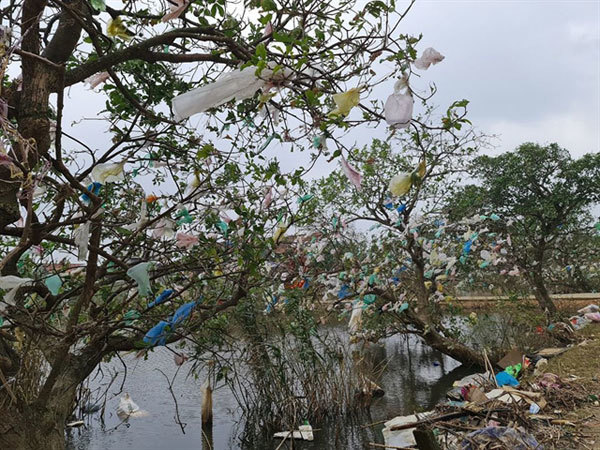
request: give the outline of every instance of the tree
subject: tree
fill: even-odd
[[[572,248],[573,237],[579,234],[591,233],[592,224],[591,207],[600,201],[600,154],[587,154],[578,159],[573,159],[568,151],[555,144],[544,146],[532,143],[525,143],[513,151],[495,157],[483,156],[476,158],[470,169],[470,173],[480,184],[468,184],[447,203],[451,217],[457,218],[480,214],[495,214],[503,220],[491,221],[490,227],[510,237],[509,254],[512,262],[523,275],[533,290],[540,307],[552,315],[558,313],[547,288],[548,273],[552,270],[552,259],[558,257],[560,252]]]
[[[410,7],[397,12],[395,2],[322,2],[317,0],[261,1],[233,7],[224,1],[161,1],[152,6],[130,1],[118,10],[99,0],[22,0],[2,6],[3,25],[0,30],[1,84],[0,215],[2,304],[0,338],[0,413],[0,445],[4,448],[63,448],[64,423],[74,406],[76,388],[100,362],[120,351],[143,349],[178,341],[251,296],[269,278],[263,267],[284,232],[304,210],[293,199],[303,195],[301,179],[319,158],[340,155],[343,134],[353,127],[381,122],[384,104],[370,97],[371,88],[381,80],[371,66],[378,63],[391,78],[409,78],[419,38],[399,34],[396,28]],[[81,85],[87,80],[91,87],[100,86],[106,109],[87,112],[106,123],[106,143],[96,136],[75,137],[73,124],[65,122],[65,111],[86,105]],[[281,142],[279,154],[305,149],[311,163],[285,174],[268,145]],[[205,111],[201,121],[177,121],[171,113],[171,105],[179,101],[175,116],[187,117],[180,95],[200,86],[186,97],[190,108]],[[321,143],[325,139],[338,148],[333,154]],[[459,124],[449,116],[445,126]]]
[[[459,131],[467,121],[465,117],[467,101],[452,104],[446,117],[453,117],[461,122],[450,129],[443,122],[437,127],[430,117],[421,118],[426,130],[415,127],[405,134],[399,135],[393,145],[375,140],[371,147],[353,151],[348,161],[363,175],[359,191],[341,172],[335,172],[315,183],[318,202],[312,203],[314,222],[320,232],[327,230],[336,243],[333,249],[326,247],[323,252],[337,252],[338,267],[328,269],[324,285],[332,288],[338,300],[353,300],[353,316],[361,318],[350,322],[355,333],[359,327],[352,325],[362,321],[369,324],[365,330],[385,332],[391,328],[396,332],[418,335],[430,346],[466,364],[484,365],[482,353],[461,342],[456,331],[444,321],[444,308],[447,298],[443,284],[455,278],[466,241],[472,243],[476,238],[468,225],[448,222],[442,215],[444,193],[457,183],[468,159],[485,141],[469,128]],[[347,252],[356,236],[349,224],[365,227],[365,223],[372,225],[363,239],[362,250],[355,253]],[[393,186],[397,179],[400,190]]]

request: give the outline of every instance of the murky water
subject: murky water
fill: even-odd
[[[173,385],[173,390],[177,400],[181,422],[185,424],[185,435],[175,420],[175,405],[164,374],[171,379],[176,371],[171,351],[160,348],[149,355],[147,360],[136,360],[130,355],[123,358],[128,370],[122,390],[129,393],[140,408],[148,412],[148,416],[132,418],[126,423],[122,423],[115,413],[123,377],[122,372],[111,386],[104,417],[104,427],[100,421],[100,412],[88,417],[86,427],[69,431],[68,449],[103,450],[141,449],[148,450],[234,449],[243,448],[240,442],[240,411],[228,388],[217,389],[213,394],[214,418],[212,433],[203,433],[201,426],[201,385],[203,380],[187,376],[186,364],[182,367]],[[358,419],[349,420],[342,424],[313,424],[315,439],[312,443],[295,443],[294,449],[366,449],[369,442],[383,443],[382,425],[367,427],[361,426],[398,416],[429,409],[443,398],[453,381],[473,372],[450,358],[421,344],[417,338],[392,337],[383,342],[382,353],[388,364],[378,383],[385,391],[384,397],[374,400],[368,412]],[[281,440],[266,441],[251,448],[276,449]],[[112,361],[110,367],[124,371],[119,361]],[[288,448],[285,443],[281,448]]]

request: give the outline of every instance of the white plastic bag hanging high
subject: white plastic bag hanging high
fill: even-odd
[[[252,97],[259,89],[264,89],[273,82],[280,82],[291,76],[291,70],[283,68],[275,73],[271,68],[264,69],[261,73],[260,78],[256,76],[257,67],[251,66],[240,71],[236,70],[225,74],[214,82],[192,90],[174,98],[172,104],[176,121],[185,119],[193,115],[221,105],[235,99],[239,101]]]
[[[434,65],[442,61],[445,57],[440,53],[434,49],[430,47],[425,50],[421,56],[414,61],[414,66],[418,69],[422,70],[426,70],[432,65]]]
[[[84,261],[87,259],[88,251],[88,244],[90,236],[90,230],[91,222],[87,221],[76,229],[73,234],[74,242],[78,248],[78,255],[77,257],[79,261]]]
[[[394,93],[389,96],[385,104],[384,111],[384,115],[387,123],[391,126],[398,129],[407,128],[410,124],[412,118],[414,101],[409,91],[405,78],[397,81],[394,87]],[[406,89],[406,93],[402,93],[402,89]]]

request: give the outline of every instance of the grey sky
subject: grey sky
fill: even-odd
[[[574,155],[600,151],[600,4],[599,0],[585,1],[512,1],[502,0],[490,1],[420,0],[405,19],[403,33],[423,33],[422,49],[432,46],[447,57],[444,61],[425,72],[424,80],[434,81],[439,89],[435,103],[446,107],[453,99],[470,99],[470,117],[476,127],[487,133],[500,134],[499,150],[510,150],[523,141],[556,142],[570,150]]]

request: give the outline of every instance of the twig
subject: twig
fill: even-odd
[[[369,446],[381,448],[393,449],[400,450],[415,450],[407,447],[390,446],[382,444],[371,442],[369,442]]]
[[[174,401],[175,405],[175,412],[176,414],[175,419],[176,423],[180,426],[183,434],[185,434],[185,426],[187,426],[187,423],[183,423],[180,418],[177,400],[172,387],[174,381],[179,371],[179,367],[174,375],[172,380],[169,380],[168,376],[160,369],[157,368],[156,370],[160,372],[166,379],[168,383],[168,388]]]

